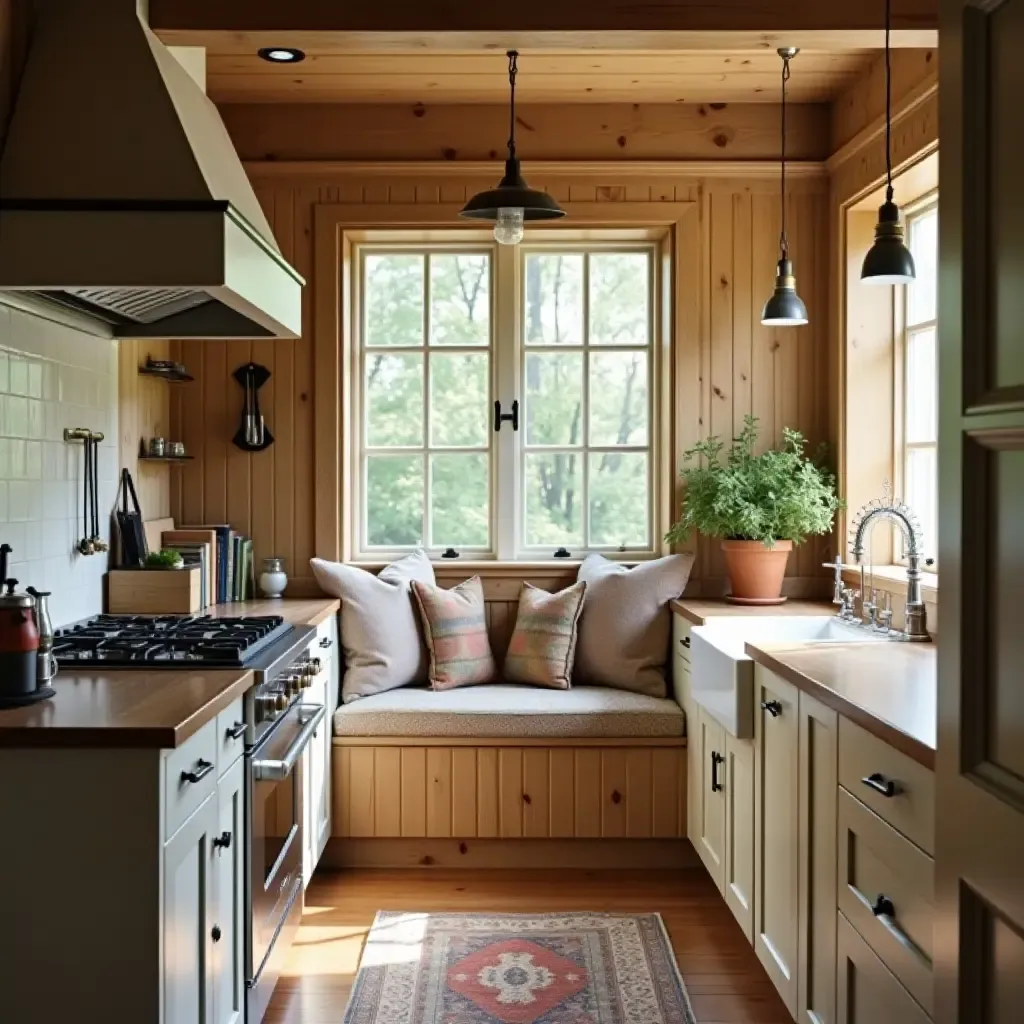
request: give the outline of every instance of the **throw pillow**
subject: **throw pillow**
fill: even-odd
[[[570,689],[577,639],[577,626],[584,600],[587,583],[580,581],[555,595],[524,582],[520,593],[516,622],[504,664],[504,679],[509,682],[526,683],[556,689]]]
[[[667,693],[665,669],[669,653],[671,619],[667,603],[683,594],[695,557],[690,554],[673,555],[641,563],[631,569],[593,553],[580,566],[577,580],[586,582],[587,588],[580,624],[576,660],[576,675],[580,683],[609,686],[661,698]]]
[[[340,635],[345,661],[342,697],[343,703],[407,685],[425,683],[427,679],[427,652],[410,590],[411,580],[433,585],[435,580],[433,568],[424,551],[417,551],[388,565],[377,576],[357,567],[315,558],[310,563],[317,582],[326,593],[340,598],[342,603]]]
[[[419,607],[430,655],[429,681],[434,690],[447,690],[459,687],[494,682],[496,671],[486,627],[483,587],[479,577],[474,577],[450,589],[444,589],[417,581],[412,582],[412,590]]]

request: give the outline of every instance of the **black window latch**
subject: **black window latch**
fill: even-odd
[[[518,400],[513,400],[511,408],[511,413],[502,414],[501,409],[501,402],[495,399],[494,406],[494,432],[500,432],[501,424],[507,421],[511,422],[513,431],[518,431],[519,427],[519,404]]]
[[[458,551],[451,547],[448,547],[442,554],[440,557],[444,559],[455,559],[461,556]]]

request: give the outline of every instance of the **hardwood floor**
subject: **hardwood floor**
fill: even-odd
[[[263,1024],[341,1024],[363,943],[377,910],[441,911],[548,912],[593,910],[632,913],[658,911],[663,915],[699,1024],[789,1024],[789,1015],[710,878],[699,868],[676,872],[518,871],[367,870],[317,873],[307,892],[305,914],[284,975],[280,980]]]

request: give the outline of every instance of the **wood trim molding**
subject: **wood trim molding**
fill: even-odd
[[[609,177],[617,182],[638,181],[645,182],[652,178],[685,177],[712,179],[778,179],[779,165],[777,161],[741,161],[658,160],[654,161],[523,161],[524,175],[541,180],[547,178],[568,178],[574,180]],[[319,181],[332,176],[370,177],[383,179],[408,178],[414,179],[500,176],[500,166],[494,161],[246,161],[242,163],[250,178],[314,178]],[[812,161],[787,162],[787,177],[803,180],[827,178],[830,162]]]
[[[566,749],[581,748],[636,748],[687,747],[686,737],[615,738],[585,737],[566,738],[480,737],[437,736],[433,737],[363,736],[334,736],[331,743],[336,747],[378,748],[383,747],[447,747],[498,748],[516,749],[530,747]]]
[[[405,227],[451,229],[457,222],[461,204],[351,205],[332,203],[315,206],[314,217],[314,296],[315,434],[314,439],[316,482],[315,511],[315,549],[318,557],[339,562],[346,555],[345,505],[341,491],[345,453],[342,430],[347,399],[342,370],[344,328],[350,321],[351,298],[347,293],[349,276],[345,267],[351,245],[351,236],[360,231],[398,229]],[[626,202],[565,202],[568,227],[662,227],[672,232],[674,272],[678,281],[699,281],[702,249],[699,243],[700,203],[696,201]],[[672,307],[670,376],[675,381],[680,370],[697,372],[700,342],[696,313],[689,303],[676,302]],[[677,464],[680,452],[699,438],[699,402],[688,404],[684,416],[676,409],[672,440],[672,465]]]

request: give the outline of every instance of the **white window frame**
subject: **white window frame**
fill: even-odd
[[[589,346],[526,346],[524,342],[525,254],[537,251],[581,252],[650,252],[649,342],[644,350],[638,346],[594,345],[593,351],[643,350],[648,353],[648,446],[578,446],[575,451],[583,461],[581,479],[587,480],[590,451],[642,452],[648,453],[648,542],[644,547],[594,546],[569,549],[574,561],[594,551],[632,562],[657,557],[668,550],[663,540],[670,505],[671,467],[665,464],[671,446],[670,387],[666,377],[670,369],[669,289],[672,270],[671,233],[661,228],[587,228],[577,232],[564,229],[532,231],[519,247],[500,246],[480,230],[374,231],[372,237],[354,243],[350,263],[353,343],[350,347],[350,431],[351,549],[354,560],[379,563],[408,553],[419,546],[377,548],[368,544],[365,499],[367,454],[364,398],[366,348],[362,312],[365,256],[385,252],[491,252],[491,320],[489,417],[495,400],[501,400],[503,413],[509,411],[513,400],[519,400],[520,429],[514,433],[506,423],[497,434],[491,431],[489,448],[490,544],[487,548],[458,547],[461,561],[557,562],[553,547],[531,547],[525,544],[526,505],[521,491],[525,470],[526,405],[524,391],[526,351],[582,351],[584,355],[584,417],[589,416]],[[425,503],[429,503],[429,439],[425,421],[423,450],[425,462]],[[585,330],[588,323],[589,283],[585,275],[582,290]],[[585,538],[590,507],[584,484],[581,511]],[[429,332],[428,272],[425,276],[425,322]],[[483,347],[444,346],[443,351],[484,351]],[[424,410],[429,404],[429,372],[425,364]],[[430,558],[441,560],[442,548],[425,547]],[[429,504],[424,504],[424,531],[429,529]],[[406,346],[389,346],[379,351],[406,352]]]
[[[896,338],[896,354],[899,385],[896,406],[897,421],[894,432],[897,444],[894,460],[896,493],[906,499],[908,452],[915,450],[937,450],[938,438],[928,442],[912,442],[907,440],[906,417],[908,382],[909,340],[913,335],[929,330],[937,331],[937,317],[911,324],[909,320],[909,284],[898,288],[894,308],[897,323]],[[910,243],[911,224],[916,219],[938,209],[939,195],[937,190],[933,190],[905,207],[904,215],[907,243]],[[901,565],[907,565],[907,560],[902,534],[897,530],[894,535],[895,561]],[[921,568],[926,571],[937,572],[937,551],[931,564]],[[935,538],[927,538],[930,549],[934,552]]]

